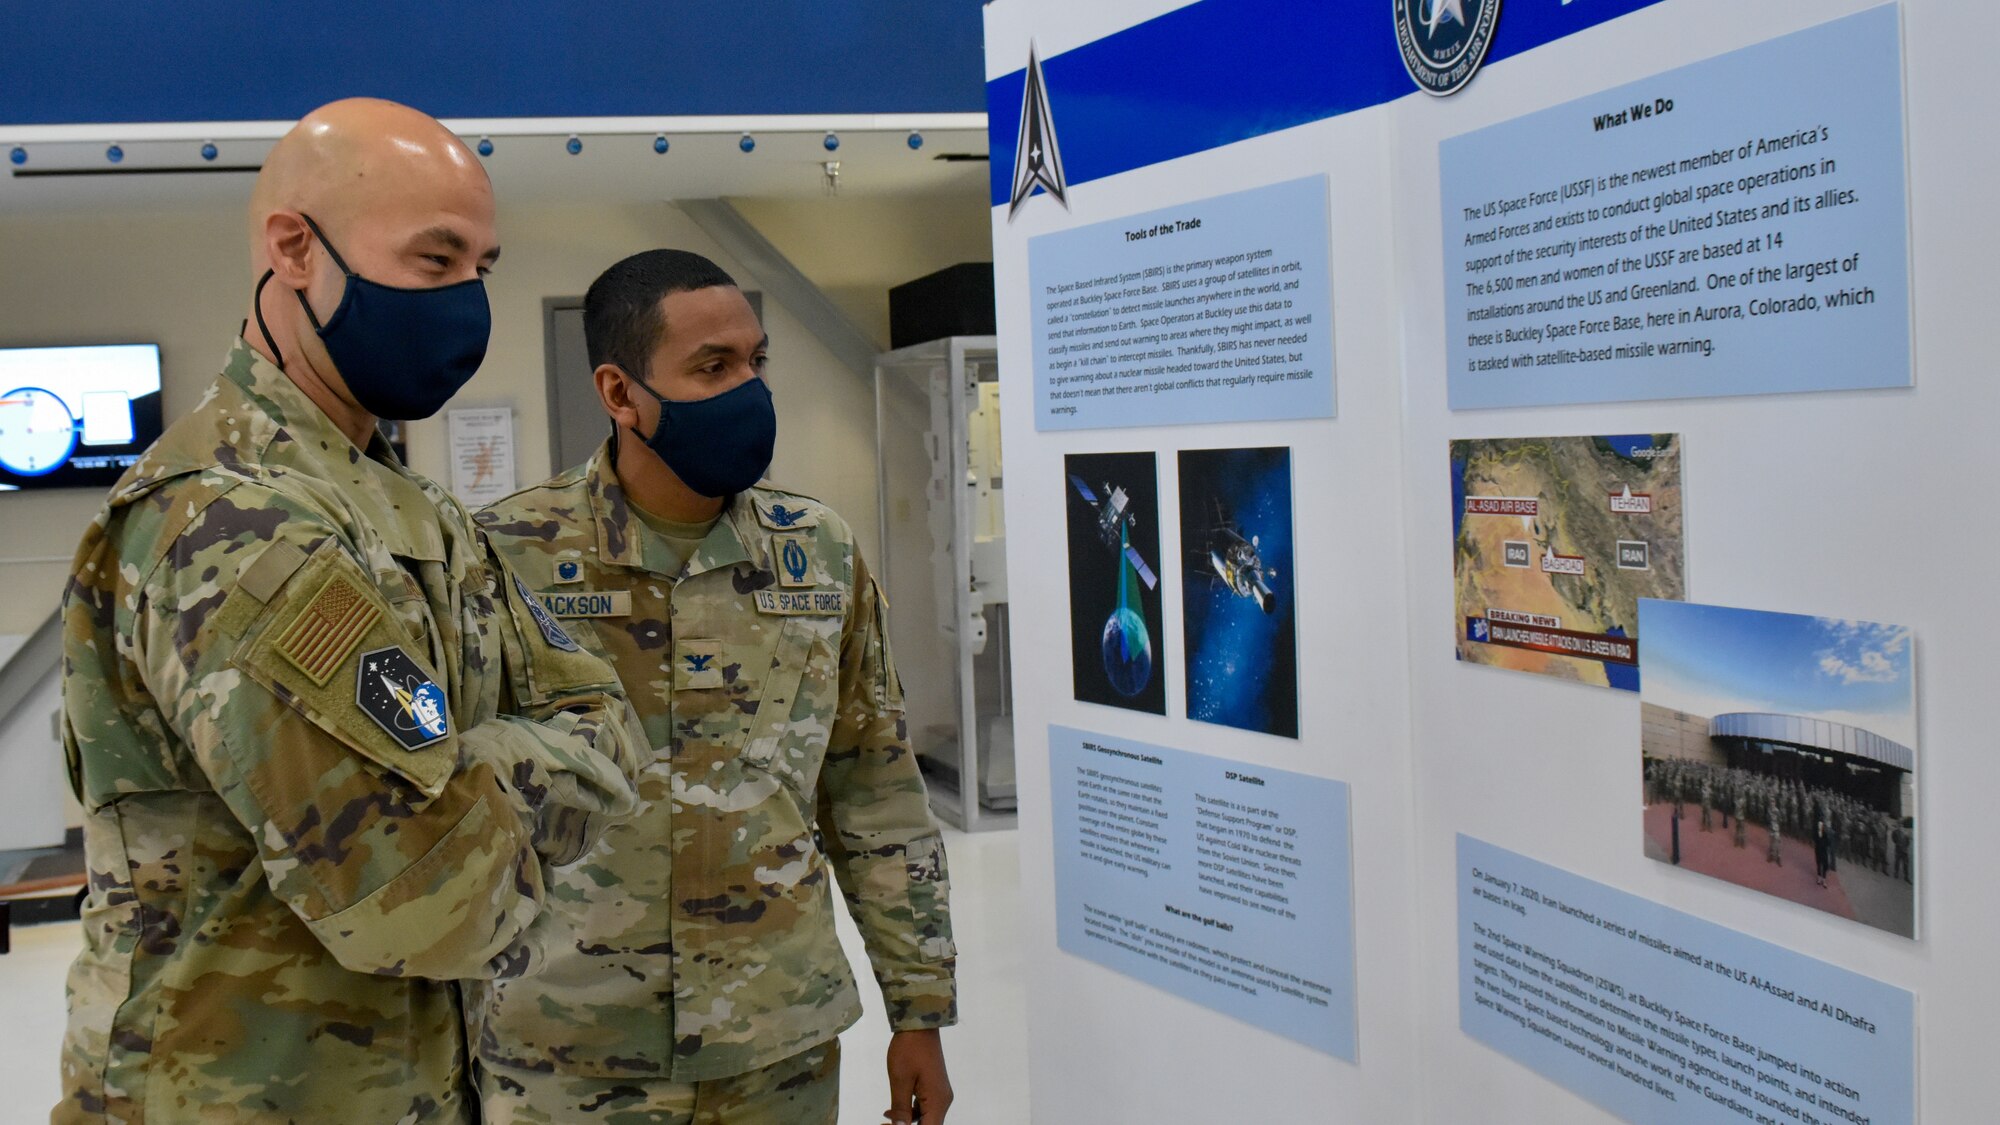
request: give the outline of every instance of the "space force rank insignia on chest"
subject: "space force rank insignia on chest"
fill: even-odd
[[[518,594],[547,643],[560,650],[570,652],[578,651],[577,645],[550,613],[532,593],[518,575],[513,575],[513,583]]]
[[[708,689],[725,687],[727,682],[724,671],[723,647],[720,641],[707,639],[687,639],[678,643],[674,661],[674,673],[676,689]]]
[[[554,616],[566,618],[596,618],[629,616],[631,612],[631,595],[629,591],[606,591],[583,589],[546,591],[537,595],[544,608]]]
[[[443,690],[400,646],[391,646],[364,653],[358,663],[356,677],[356,702],[360,709],[407,751],[415,752],[444,738],[449,734],[448,708]]]
[[[763,589],[755,592],[756,607],[760,613],[771,615],[843,615],[847,609],[847,596],[845,591],[838,590],[822,591],[796,591]]]

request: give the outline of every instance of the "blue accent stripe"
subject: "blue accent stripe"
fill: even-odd
[[[1399,58],[1389,0],[1205,0],[1041,61],[1067,183],[1075,185],[1388,102],[1417,91]],[[1661,0],[1504,0],[1488,65],[1651,5]],[[1009,203],[1026,69],[987,82],[993,205]]]

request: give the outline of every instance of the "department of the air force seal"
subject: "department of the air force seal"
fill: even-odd
[[[399,647],[391,646],[367,652],[359,660],[356,677],[356,704],[407,751],[417,751],[446,737],[449,732],[448,708],[442,688]]]
[[[563,651],[578,652],[578,646],[536,598],[517,574],[513,579],[516,590],[546,641],[552,646]]]
[[[1452,94],[1469,82],[1481,65],[1490,47],[1502,0],[1394,0],[1395,30],[1402,59],[1411,77],[1427,93],[1439,96]]]

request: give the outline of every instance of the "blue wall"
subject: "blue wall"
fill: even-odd
[[[259,0],[39,0],[0,5],[0,124],[291,119],[335,97],[364,93],[401,100],[442,117],[982,112],[985,108],[981,13],[975,0],[586,0],[410,2],[351,0],[312,5]]]

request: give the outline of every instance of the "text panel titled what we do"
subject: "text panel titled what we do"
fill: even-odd
[[[1911,372],[1899,34],[1893,7],[1869,11],[1447,141],[1441,147],[1448,378],[1453,409],[1909,385]],[[1837,85],[1811,80],[1830,68],[1844,77]]]

